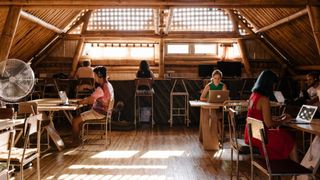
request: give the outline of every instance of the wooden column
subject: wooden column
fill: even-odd
[[[164,59],[164,42],[163,38],[161,38],[159,44],[159,79],[163,79],[164,77],[165,66]]]
[[[320,54],[320,7],[318,6],[307,6],[308,12],[309,17],[313,32],[314,37],[317,45],[319,56]]]
[[[74,76],[76,72],[78,63],[83,51],[84,43],[85,39],[86,38],[82,37],[78,40],[78,42],[75,54],[73,60],[72,65],[72,69],[69,75],[70,77],[74,77]],[[87,25],[88,27],[89,20],[91,16],[92,10],[90,10],[86,16],[84,20],[81,32],[81,35],[86,33]]]
[[[22,8],[19,6],[11,6],[9,10],[5,23],[3,27],[2,33],[0,39],[0,62],[5,61],[7,60],[10,52],[11,47],[15,34],[19,20],[20,16],[20,13]],[[4,71],[4,66],[1,66],[0,69],[0,75],[1,77]]]
[[[238,44],[240,49],[240,53],[242,58],[242,63],[244,66],[245,71],[249,78],[250,77],[252,76],[250,65],[248,60],[246,51],[245,46],[245,45],[242,39],[238,39]]]
[[[75,71],[76,73],[78,63],[80,58],[83,51],[84,42],[85,38],[80,38],[82,39],[78,40],[78,43],[76,49],[75,55],[73,59],[72,65],[72,69],[70,75],[68,76],[73,77],[74,77]]]

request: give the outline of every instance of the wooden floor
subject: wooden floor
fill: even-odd
[[[117,179],[153,179],[192,180],[199,179],[203,180],[208,179],[230,179],[230,162],[224,159],[229,159],[230,154],[203,150],[202,146],[198,139],[198,128],[187,128],[182,126],[172,128],[166,127],[156,127],[152,130],[148,127],[142,127],[138,130],[126,131],[113,131],[111,134],[112,141],[110,146],[106,149],[101,145],[85,145],[84,148],[65,148],[61,153],[55,150],[42,156],[41,161],[41,179]],[[241,162],[240,166],[241,179],[249,179],[250,170],[248,162]],[[36,163],[31,168],[25,169],[25,179],[36,179],[36,170],[35,172]],[[64,136],[65,143],[70,143],[70,136]],[[255,179],[266,179],[260,176]]]

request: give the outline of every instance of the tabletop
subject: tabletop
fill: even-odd
[[[37,102],[38,106],[38,111],[52,111],[69,110],[76,110],[81,107],[84,105],[79,105],[74,103],[79,100],[81,99],[69,99],[69,105],[59,105],[63,102],[59,99],[61,98],[46,98],[44,99],[39,99],[28,101],[31,102]]]
[[[23,124],[25,119],[0,119],[0,130],[1,130],[17,126]]]

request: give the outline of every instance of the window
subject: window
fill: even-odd
[[[135,30],[133,31],[142,30],[154,30],[153,9],[149,8],[108,8],[106,9],[101,9],[95,10],[92,14],[88,25],[87,30],[92,31],[100,31],[109,30],[113,31],[117,30]]]
[[[93,59],[102,59],[123,60],[131,60],[129,59],[135,60],[139,60],[143,59],[148,60],[154,60],[155,58],[155,48],[154,44],[148,44],[120,43],[85,43],[85,47],[83,52],[83,56],[86,56]]]
[[[197,54],[208,54],[217,55],[218,53],[217,44],[195,44],[194,47],[194,53]]]
[[[189,45],[187,44],[168,44],[167,47],[167,54],[188,54],[189,52]]]
[[[173,15],[171,23],[170,30],[175,31],[200,31],[221,32],[231,32],[233,29],[233,25],[227,13],[223,10],[212,8],[175,8],[173,11]]]

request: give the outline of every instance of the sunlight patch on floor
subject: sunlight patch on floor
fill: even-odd
[[[169,158],[171,156],[183,156],[181,155],[185,152],[183,151],[149,151],[147,152],[140,157],[143,158]]]
[[[93,158],[129,158],[133,156],[139,152],[140,151],[105,151],[98,153],[90,157]]]
[[[71,169],[167,169],[167,166],[163,165],[72,165],[68,168]]]

